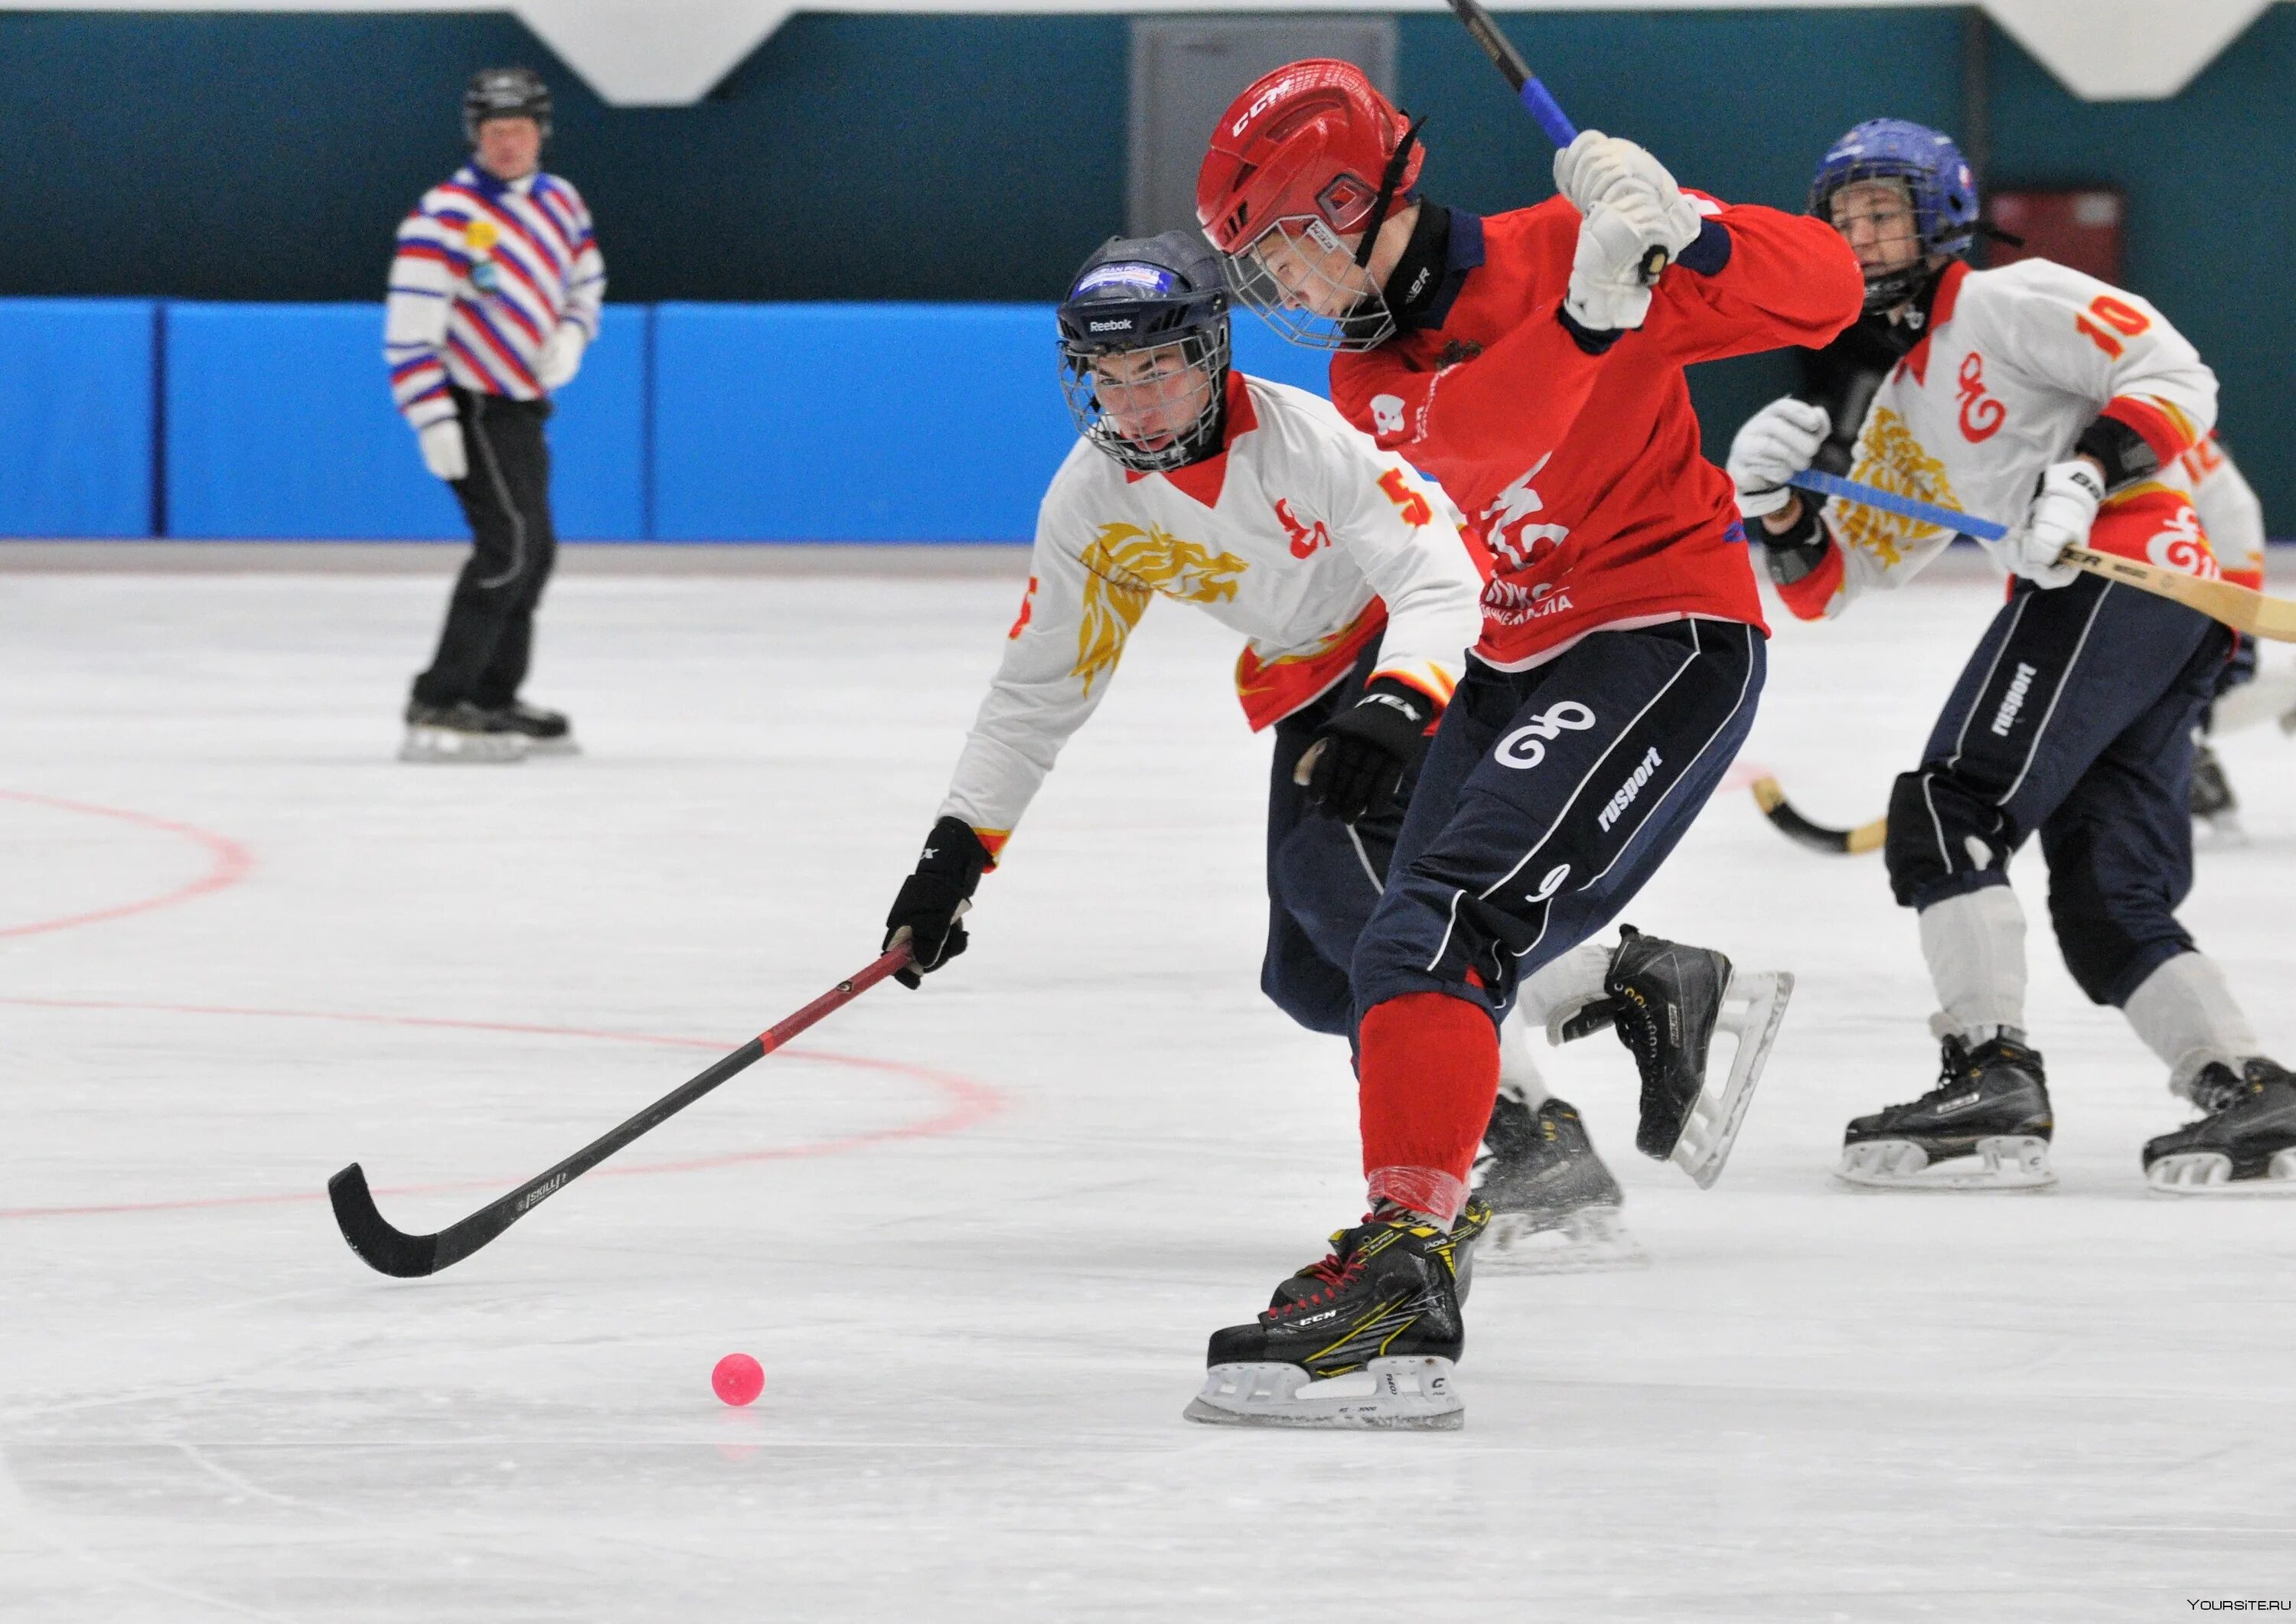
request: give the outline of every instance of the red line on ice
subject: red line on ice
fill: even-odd
[[[996,1089],[972,1079],[907,1062],[792,1047],[778,1052],[790,1058],[914,1079],[936,1089],[947,1101],[941,1111],[918,1121],[814,1142],[660,1163],[597,1169],[594,1177],[635,1177],[708,1170],[761,1161],[825,1156],[891,1142],[946,1136],[968,1129],[1000,1111],[1006,1102]],[[661,1046],[718,1050],[730,1046],[721,1040],[536,1024],[379,1014],[83,999],[7,997],[0,1004],[18,1007],[281,1019],[577,1038]],[[0,1219],[108,1215],[324,1202],[324,1190],[82,1206],[0,1209]],[[504,1188],[518,1181],[508,1177],[460,1180],[381,1188],[375,1193],[393,1196]]]
[[[227,888],[243,879],[252,867],[253,858],[244,847],[226,836],[196,826],[128,809],[104,807],[16,791],[0,790],[1,800],[125,822],[137,827],[184,836],[203,848],[212,859],[206,874],[169,891],[86,913],[14,925],[0,925],[0,939],[24,936],[115,920],[173,906]]]

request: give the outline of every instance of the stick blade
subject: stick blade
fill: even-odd
[[[328,1194],[340,1233],[353,1251],[376,1271],[399,1279],[429,1276],[439,1267],[438,1235],[413,1235],[398,1230],[382,1217],[374,1202],[361,1165],[354,1162],[333,1176],[328,1182]]]

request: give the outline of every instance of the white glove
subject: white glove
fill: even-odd
[[[587,340],[585,331],[573,322],[562,322],[545,343],[537,360],[536,376],[544,390],[554,392],[562,388],[575,377],[580,366]]]
[[[433,422],[418,431],[418,440],[424,464],[432,475],[450,484],[468,476],[467,453],[458,417],[448,417]]]
[[[1641,278],[1641,267],[1651,245],[1664,241],[1659,207],[1647,197],[1628,190],[1614,202],[1598,204],[1582,218],[1564,308],[1580,326],[1598,332],[1640,328],[1651,303],[1651,289]]]
[[[2064,547],[2087,545],[2097,508],[2104,495],[2103,478],[2092,463],[2079,458],[2052,464],[2044,473],[2025,519],[1997,544],[1999,558],[2011,573],[2029,578],[2044,588],[2062,586],[2074,580],[2080,572],[2076,565],[2056,562]]]
[[[1833,429],[1826,408],[1788,397],[1772,402],[1743,423],[1732,441],[1726,465],[1735,488],[1740,514],[1751,520],[1775,513],[1788,504],[1794,494],[1787,482],[1792,475],[1807,469]]]
[[[1681,192],[1672,175],[1648,152],[1634,143],[1588,129],[1555,155],[1554,174],[1558,188],[1584,216],[1599,206],[1621,202],[1629,193],[1649,199],[1658,209],[1659,232],[1652,240],[1665,249],[1669,260],[1699,237],[1702,222],[1696,207]]]

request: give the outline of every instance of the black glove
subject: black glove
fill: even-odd
[[[923,848],[915,871],[905,880],[887,918],[886,950],[906,929],[912,946],[911,964],[896,972],[896,979],[911,988],[921,987],[922,975],[965,951],[969,935],[957,919],[990,862],[989,854],[972,828],[959,819],[945,816],[937,822]]]
[[[1425,694],[1397,679],[1379,677],[1367,684],[1362,698],[1324,725],[1312,747],[1316,754],[1306,786],[1310,805],[1348,824],[1387,809],[1406,769],[1415,767],[1427,747],[1426,734],[1438,709]]]

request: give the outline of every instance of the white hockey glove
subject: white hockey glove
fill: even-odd
[[[2076,566],[2057,562],[2064,547],[2087,545],[2097,508],[2104,495],[2103,478],[2094,465],[2084,459],[2075,459],[2051,465],[2042,475],[2037,494],[2023,521],[1997,544],[1999,558],[2011,573],[2031,580],[2043,588],[2063,586],[2081,573]]]
[[[562,322],[545,343],[537,360],[536,373],[537,381],[546,391],[554,392],[571,381],[580,368],[587,340],[586,332],[575,322]]]
[[[1703,223],[1696,208],[1681,192],[1673,176],[1649,152],[1632,142],[1589,130],[1555,155],[1554,174],[1557,187],[1583,215],[1606,204],[1617,204],[1630,195],[1646,198],[1657,208],[1658,229],[1651,240],[1665,249],[1669,260],[1698,238]]]
[[[1824,407],[1788,397],[1772,402],[1743,423],[1732,441],[1726,465],[1735,487],[1738,509],[1742,516],[1751,520],[1778,512],[1791,501],[1794,493],[1786,482],[1792,475],[1808,469],[1832,430],[1830,415]]]
[[[418,431],[418,441],[424,465],[434,477],[450,483],[463,480],[468,473],[467,453],[458,417],[449,417],[433,422]]]
[[[1666,241],[1660,209],[1645,195],[1628,190],[1614,202],[1599,203],[1582,218],[1565,305],[1571,318],[1582,327],[1597,332],[1639,328],[1647,316],[1652,289],[1641,279],[1641,267],[1650,246]]]

